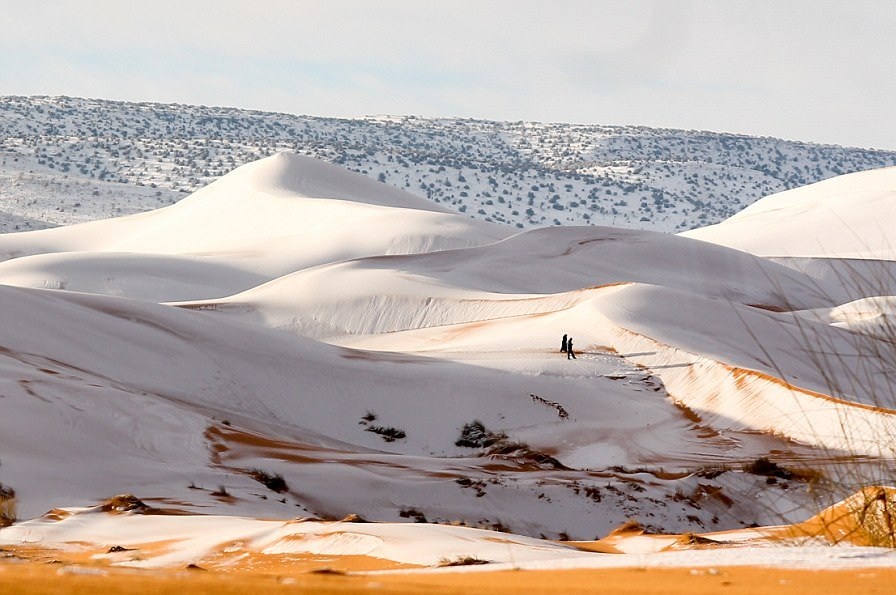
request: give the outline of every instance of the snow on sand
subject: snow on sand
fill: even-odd
[[[843,287],[834,271],[844,260],[816,265],[818,253],[797,250],[799,237],[833,238],[829,252],[839,257],[871,254],[831,227],[824,215],[829,188],[851,198],[849,217],[878,224],[892,170],[858,174],[798,191],[793,204],[782,194],[719,226],[684,237],[606,228],[551,228],[522,233],[438,210],[428,202],[309,158],[282,154],[243,167],[174,205],[145,214],[0,237],[0,320],[5,331],[0,353],[2,482],[17,489],[19,514],[28,519],[56,506],[89,506],[115,493],[132,492],[198,512],[289,518],[298,514],[336,518],[352,512],[378,521],[431,520],[508,528],[521,533],[591,539],[633,516],[647,518],[669,532],[807,517],[816,501],[800,487],[741,472],[745,462],[768,456],[823,462],[847,453],[891,458],[896,404],[888,374],[894,348],[885,331],[890,300],[863,288]],[[466,538],[474,529],[364,525],[347,542],[382,553],[399,541],[416,542],[414,554],[381,554],[392,561],[427,566],[464,548],[429,550],[417,542]],[[719,238],[765,238],[774,260],[708,241]],[[0,531],[11,542],[58,527],[36,519]],[[277,531],[247,519],[195,521],[221,525],[221,531]],[[802,235],[775,218],[798,205],[804,216]],[[572,334],[579,358],[571,361],[557,351],[561,334]],[[506,537],[548,557],[556,565],[558,547]],[[115,517],[116,531],[144,533],[144,521]],[[106,531],[80,512],[59,523],[84,523],[85,531]],[[474,421],[482,428],[476,443],[460,440]],[[288,485],[274,491],[265,478],[279,477]],[[707,465],[720,465],[719,475],[699,475]],[[504,553],[475,550],[505,563]],[[564,560],[583,555],[562,547]],[[177,532],[175,517],[159,522]],[[512,549],[517,565],[529,555]]]

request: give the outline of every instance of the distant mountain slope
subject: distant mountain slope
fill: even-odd
[[[238,166],[286,149],[335,163],[474,218],[506,223],[521,229],[549,225],[610,225],[666,231],[680,231],[721,221],[761,197],[840,174],[896,164],[896,152],[845,148],[718,133],[629,127],[402,117],[372,117],[354,120],[311,117],[214,107],[117,102],[61,97],[0,97],[0,214],[0,231],[23,230],[145,211],[169,204]]]

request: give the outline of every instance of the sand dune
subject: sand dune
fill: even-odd
[[[820,510],[815,478],[838,485],[825,505],[873,480],[849,461],[873,460],[879,474],[893,456],[894,414],[890,283],[843,285],[841,276],[851,266],[873,276],[876,265],[849,259],[888,256],[876,244],[863,252],[831,223],[847,213],[852,222],[880,227],[894,169],[858,174],[770,199],[724,224],[685,237],[607,228],[552,228],[522,233],[438,210],[426,201],[307,158],[283,154],[245,166],[173,206],[139,215],[50,230],[0,236],[0,323],[5,331],[0,346],[0,445],[3,484],[16,488],[18,515],[26,520],[58,506],[90,507],[114,493],[136,492],[153,505],[221,516],[181,520],[105,515],[75,508],[61,520],[37,519],[0,530],[8,544],[41,534],[45,540],[117,541],[154,549],[146,564],[180,564],[215,553],[222,564],[241,555],[221,544],[252,541],[241,553],[357,556],[428,567],[447,557],[470,555],[535,567],[573,566],[590,554],[533,538],[557,536],[589,541],[635,516],[671,536],[618,536],[595,546],[624,551],[682,548],[686,531],[716,541],[715,532],[752,524],[797,523]],[[268,522],[248,518],[341,517],[352,512],[374,521],[433,521],[470,527]],[[770,458],[784,465],[807,465],[813,473],[766,476],[750,464]],[[573,336],[577,360],[558,352],[563,333]],[[833,237],[829,252],[808,249],[814,237]],[[530,537],[484,535],[478,528],[508,529]]]
[[[858,494],[799,524],[699,534],[671,535],[646,534],[639,526],[627,524],[600,541],[561,543],[464,527],[411,523],[322,522],[314,519],[275,521],[228,517],[164,514],[127,495],[116,498],[118,504],[86,509],[60,509],[53,514],[5,529],[0,536],[0,544],[38,543],[44,552],[55,550],[61,556],[76,554],[97,566],[152,569],[184,567],[191,564],[207,569],[235,572],[278,565],[281,573],[291,573],[285,568],[291,559],[297,562],[317,556],[334,561],[351,558],[356,569],[366,557],[366,570],[452,572],[558,568],[614,568],[654,566],[726,567],[756,564],[794,568],[862,568],[891,565],[877,537],[893,504],[891,490],[876,488]],[[841,546],[836,551],[828,547],[822,560],[813,561],[793,555],[801,541],[827,542]],[[36,554],[22,548],[23,558]],[[867,502],[881,503],[870,509]]]
[[[429,202],[340,168],[297,155],[282,153],[242,167],[170,207],[131,216],[33,232],[0,235],[0,254],[9,258],[45,253],[101,251],[183,256],[273,278],[306,267],[364,256],[409,253],[486,244],[511,234],[510,230],[439,210]],[[91,264],[70,256],[64,262],[69,276],[78,273],[72,267],[86,267]],[[159,273],[164,276],[165,267],[159,267]]]
[[[891,232],[896,213],[896,168],[891,167],[840,176],[763,198],[722,223],[685,232],[680,235],[728,246],[763,256],[780,257],[857,258],[864,259],[896,260],[896,249]]]

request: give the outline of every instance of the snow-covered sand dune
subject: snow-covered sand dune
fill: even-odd
[[[110,278],[104,284],[90,281],[103,274],[105,267],[90,257],[90,252],[177,256],[241,270],[231,284],[231,294],[247,288],[244,283],[246,274],[263,275],[269,279],[307,267],[364,256],[412,253],[470,246],[491,242],[512,234],[511,229],[475,221],[439,209],[428,201],[329,164],[293,154],[282,153],[241,167],[172,206],[136,215],[38,231],[0,235],[0,255],[7,259],[36,254],[48,254],[40,263],[47,270],[45,286],[69,286],[78,290],[103,292],[104,288],[124,294],[134,273],[129,274],[117,288]],[[173,286],[173,292],[180,291],[180,267],[174,267],[171,280],[165,277],[171,263],[160,261],[154,279],[159,287]],[[8,273],[0,273],[0,281],[19,285],[19,267]],[[139,298],[145,297],[135,291],[126,295]]]
[[[75,551],[95,568],[104,566],[147,569],[197,567],[230,572],[279,565],[280,572],[288,574],[306,558],[332,563],[352,556],[370,571],[452,572],[478,570],[689,566],[693,567],[755,565],[814,569],[888,567],[895,558],[879,531],[885,527],[887,515],[884,504],[892,506],[892,489],[868,488],[798,524],[687,535],[647,535],[638,527],[624,527],[601,540],[563,543],[464,527],[411,523],[372,523],[302,519],[283,521],[214,516],[189,516],[150,508],[131,496],[119,496],[93,508],[54,509],[49,515],[0,531],[0,544],[15,547],[25,543],[31,549],[37,544],[63,558]]]
[[[866,259],[896,260],[896,244],[893,237],[893,223],[896,218],[896,168],[891,167],[840,176],[763,198],[721,223],[685,232],[680,235],[728,246],[763,256],[779,257],[861,258]]]
[[[812,277],[742,252],[655,232],[592,227],[546,229],[526,232],[488,246],[409,255],[366,258],[299,271],[229,298],[178,305],[237,314],[277,328],[287,328],[304,335],[370,334],[564,310],[588,298],[600,287],[635,282],[689,291],[698,296],[781,310],[837,305],[833,291]]]
[[[408,351],[401,355],[338,347],[205,313],[106,296],[17,288],[0,288],[5,337],[2,351],[4,408],[15,413],[0,419],[4,448],[4,482],[17,487],[22,515],[36,515],[66,498],[87,501],[124,490],[141,491],[146,495],[220,507],[211,491],[224,484],[240,499],[224,508],[258,514],[301,512],[337,516],[355,511],[378,518],[396,518],[401,510],[426,507],[428,490],[442,494],[425,512],[436,518],[474,517],[478,509],[528,531],[547,532],[553,523],[569,529],[575,516],[586,515],[594,531],[605,531],[625,518],[602,519],[568,486],[543,487],[544,474],[557,465],[539,457],[542,451],[583,472],[562,472],[568,481],[591,480],[589,473],[617,465],[635,465],[663,458],[674,466],[713,461],[731,450],[732,440],[708,438],[662,395],[647,374],[583,338],[577,363],[558,358],[551,316],[535,318],[526,347],[514,346],[515,330],[492,328],[506,338],[484,349],[482,337],[474,337],[462,356],[439,359]],[[455,446],[463,426],[475,421],[528,445],[499,459],[478,457],[482,449]],[[283,452],[254,455],[236,439],[212,430],[224,421],[245,432],[286,442],[306,465],[291,466]],[[296,488],[286,504],[268,498],[246,474],[254,467],[281,474]],[[506,468],[508,478],[495,485],[476,478],[469,487],[456,482],[469,477],[494,478],[494,466]],[[763,454],[762,444],[743,444],[736,456],[746,458]],[[375,428],[399,428],[405,436],[385,443]],[[551,511],[537,496],[554,491],[553,499],[569,503]],[[498,506],[516,491],[519,511]],[[369,472],[393,464],[394,473]],[[529,480],[523,472],[544,467]],[[673,483],[658,482],[657,489],[672,489]],[[357,481],[366,486],[363,492],[351,491]],[[650,433],[637,433],[647,423]]]
[[[62,252],[25,256],[0,263],[0,279],[4,284],[43,289],[55,289],[102,294],[160,302],[214,296],[225,297],[241,289],[254,287],[268,280],[267,276],[221,261],[217,262],[202,256],[157,254],[133,252],[87,251],[83,252]]]
[[[608,228],[551,228],[522,233],[435,209],[430,203],[330,165],[284,153],[241,168],[173,206],[140,215],[0,237],[0,325],[5,331],[0,346],[0,481],[17,489],[20,516],[30,517],[58,505],[90,505],[115,493],[129,492],[196,511],[272,516],[360,514],[374,520],[424,519],[508,528],[531,535],[591,537],[637,515],[670,532],[808,516],[815,503],[797,479],[768,483],[765,475],[742,472],[747,462],[769,456],[781,461],[825,461],[844,452],[890,457],[896,399],[890,388],[893,348],[884,324],[892,302],[839,284],[835,264],[814,265],[800,251],[772,250],[775,260],[711,242],[730,222],[691,238]],[[830,182],[845,194],[852,178],[861,187],[849,216],[872,219],[893,169]],[[795,243],[799,233],[775,222],[772,196],[754,223]],[[823,212],[821,185],[800,195],[802,211]],[[578,360],[558,353],[562,334],[572,334]],[[837,235],[830,252],[855,256],[831,227],[821,235]],[[803,226],[823,226],[821,215],[804,218]]]

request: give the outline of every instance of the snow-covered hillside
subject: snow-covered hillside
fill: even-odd
[[[588,226],[548,228],[517,233],[507,225],[475,220],[339,167],[294,154],[280,154],[243,166],[169,207],[120,218],[0,236],[0,324],[4,330],[0,359],[0,482],[17,490],[19,515],[28,519],[58,505],[90,506],[122,491],[196,512],[336,518],[352,513],[379,521],[424,520],[502,528],[534,536],[593,538],[631,517],[666,531],[724,528],[802,518],[869,481],[847,455],[867,456],[877,474],[892,456],[896,399],[888,380],[894,345],[885,334],[842,328],[889,301],[836,282],[836,278],[705,241],[647,231]],[[856,219],[880,217],[873,199],[851,204]],[[576,360],[558,352],[563,334],[572,335]],[[815,234],[837,233],[833,225],[812,217]],[[815,208],[824,204],[825,194],[808,190]],[[818,344],[830,360],[819,367]]]
[[[199,106],[128,103],[60,97],[0,97],[0,231],[33,229],[140,212],[166,205],[214,180],[238,166],[286,149],[343,166],[473,218],[509,224],[519,229],[555,225],[607,225],[663,231],[680,231],[721,221],[765,195],[850,172],[896,164],[895,152],[845,148],[729,134],[631,127],[399,117],[372,117],[354,120],[322,118]]]

